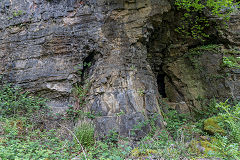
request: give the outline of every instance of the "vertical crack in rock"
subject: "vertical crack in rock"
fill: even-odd
[[[157,78],[158,90],[159,92],[162,97],[163,98],[167,98],[166,92],[165,89],[165,80],[164,82],[166,75],[167,74],[159,73],[157,74]]]

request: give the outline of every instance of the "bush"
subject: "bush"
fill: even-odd
[[[238,57],[228,56],[230,57],[223,57],[223,65],[230,68],[240,68],[239,62],[240,64],[240,58]]]
[[[218,114],[223,118],[223,121],[219,124],[225,127],[228,132],[228,136],[233,142],[240,143],[240,101],[237,105],[231,106],[229,103],[228,105],[228,101],[224,102],[218,103],[216,107],[222,109],[222,113]]]
[[[33,97],[29,95],[29,92],[25,92],[21,89],[18,87],[14,86],[10,84],[5,84],[0,87],[0,114],[1,116],[5,116],[24,115],[30,115],[39,110],[45,106],[45,100],[41,98]]]
[[[223,128],[226,133],[222,134],[215,132],[215,136],[211,138],[210,145],[211,148],[214,148],[214,150],[207,152],[208,157],[215,157],[224,159],[229,160],[234,160],[239,159],[240,155],[240,151],[239,153],[240,147],[240,103],[236,104],[237,105],[232,106],[226,101],[224,102],[221,102],[216,105],[216,108],[220,109],[220,112],[217,117],[218,117],[217,121],[213,122],[218,124],[214,124],[216,125],[222,128]],[[212,117],[207,120],[212,119],[216,117]]]
[[[3,160],[27,159],[37,160],[36,159],[42,160],[51,159],[70,159],[71,156],[74,155],[69,149],[71,144],[67,141],[64,141],[59,138],[58,137],[54,130],[42,132],[36,128],[34,131],[34,126],[28,121],[26,117],[12,117],[10,118],[0,118],[1,123],[0,140],[0,159]]]
[[[176,110],[170,109],[169,109],[168,113],[165,114],[166,118],[165,116],[165,121],[167,125],[166,124],[166,128],[170,134],[174,139],[176,139],[178,135],[177,135],[179,130],[181,130],[183,126],[187,124],[188,121],[189,123],[189,119],[187,119],[187,115],[185,114],[179,114]]]
[[[78,142],[79,141],[82,146],[87,147],[94,145],[95,141],[94,133],[95,131],[95,126],[92,124],[88,122],[82,122],[80,125],[75,128],[74,132],[78,140],[78,141],[75,139],[74,140],[75,143],[78,144]]]
[[[0,88],[0,159],[4,160],[25,159],[38,159],[42,160],[51,159],[68,159],[74,154],[66,148],[70,146],[68,141],[64,141],[57,137],[57,134],[53,131],[45,131],[43,132],[38,129],[36,124],[38,124],[39,119],[42,123],[45,119],[46,114],[44,111],[47,111],[47,108],[45,104],[45,100],[41,98],[30,96],[30,94],[17,87],[10,84],[3,84]]]

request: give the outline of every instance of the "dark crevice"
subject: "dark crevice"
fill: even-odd
[[[167,98],[167,96],[165,87],[165,78],[167,75],[163,70],[164,61],[167,55],[168,49],[167,50],[170,41],[169,37],[166,34],[166,32],[168,32],[167,22],[163,21],[161,25],[158,24],[153,22],[154,29],[149,29],[150,35],[149,39],[146,44],[148,55],[147,61],[148,61],[155,75],[157,82],[158,87],[158,91],[162,98]]]
[[[160,74],[157,74],[157,78],[158,90],[160,94],[162,97],[163,98],[167,98],[167,96],[165,90],[165,82],[164,81],[166,74],[162,73],[158,73]]]
[[[83,61],[83,67],[81,77],[81,83],[85,83],[84,82],[88,77],[91,73],[91,69],[93,65],[94,65],[96,61],[95,57],[97,53],[97,52],[94,51],[90,53],[89,54]]]

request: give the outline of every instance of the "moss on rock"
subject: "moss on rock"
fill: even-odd
[[[137,157],[142,157],[149,156],[153,154],[156,154],[157,152],[157,150],[148,149],[144,150],[140,150],[139,148],[134,148],[131,152],[131,156],[136,158]]]
[[[226,133],[224,129],[219,125],[219,122],[222,121],[222,117],[218,116],[217,117],[213,117],[209,118],[204,121],[204,130],[211,134],[215,134],[217,133],[223,135],[227,134]]]

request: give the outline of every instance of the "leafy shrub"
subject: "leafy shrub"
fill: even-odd
[[[229,105],[227,100],[226,102],[222,102],[217,105],[216,107],[221,109],[224,111],[218,115],[224,119],[225,120],[221,123],[225,123],[219,125],[224,125],[228,131],[228,137],[234,142],[240,143],[240,103],[239,103],[234,106]]]
[[[195,108],[193,109],[194,113],[194,118],[198,121],[204,121],[204,119],[206,119],[216,115],[219,113],[219,109],[217,107],[216,109],[217,100],[214,98],[210,99],[210,100],[199,97],[197,100],[199,101],[201,105],[201,109],[195,109]]]
[[[110,130],[108,134],[105,138],[107,143],[117,143],[119,140],[119,135],[117,131],[113,129],[111,130]]]
[[[75,85],[72,91],[73,93],[73,94],[77,100],[78,101],[78,105],[79,105],[77,109],[81,109],[86,103],[85,99],[89,90],[90,84],[91,83],[88,83],[84,85]]]
[[[165,114],[166,118],[165,116],[165,121],[167,125],[166,124],[166,128],[173,138],[176,139],[177,137],[178,131],[186,124],[187,124],[188,121],[187,116],[186,114],[179,114],[176,110],[170,109],[169,109],[168,113]]]
[[[74,139],[75,143],[78,144],[78,141],[79,141],[81,145],[87,147],[91,146],[95,143],[94,132],[95,134],[95,129],[94,125],[88,122],[82,122],[80,125],[75,128],[74,132],[78,140]]]
[[[39,124],[37,122],[44,119],[45,111],[47,111],[47,107],[45,105],[45,100],[41,98],[30,96],[30,94],[17,87],[10,84],[3,84],[0,88],[0,159],[4,160],[25,159],[38,159],[42,160],[51,159],[68,159],[75,154],[69,151],[68,147],[71,148],[71,143],[68,141],[64,141],[57,137],[56,131],[48,131],[42,130],[45,128],[37,128]]]
[[[234,58],[236,57],[230,56],[228,57],[223,57],[223,65],[230,68],[240,68],[240,63],[239,65],[240,61],[240,57]]]
[[[0,159],[4,160],[27,159],[33,159],[33,160],[37,159],[41,160],[52,159],[68,159],[74,155],[69,149],[72,144],[67,141],[63,141],[57,137],[54,130],[43,132],[39,130],[34,130],[34,126],[30,123],[26,117],[14,117],[10,118],[0,118],[3,133],[0,132]]]
[[[233,106],[228,103],[228,101],[224,101],[226,102],[221,102],[216,105],[217,106],[215,107],[220,109],[220,113],[218,115],[218,124],[216,124],[220,126],[228,133],[224,134],[219,134],[215,133],[215,136],[211,139],[213,139],[210,144],[211,144],[211,148],[214,148],[214,150],[207,153],[208,157],[216,157],[220,158],[233,160],[235,159],[239,159],[240,155],[239,148],[240,150],[240,103],[237,104]]]
[[[21,89],[18,87],[14,86],[10,84],[5,84],[0,87],[0,115],[3,116],[13,116],[17,114],[20,115],[30,115],[37,111],[38,110],[45,107],[45,100],[41,98],[34,97],[29,95],[29,92],[25,92]]]
[[[238,160],[240,156],[239,147],[239,143],[234,142],[229,139],[230,138],[226,136],[222,136],[218,135],[220,136],[216,136],[216,140],[212,141],[211,146],[214,150],[207,153],[208,156],[211,157],[216,157],[221,158],[225,160]]]

